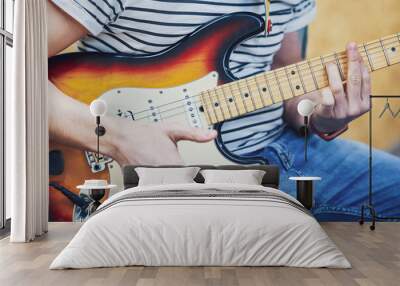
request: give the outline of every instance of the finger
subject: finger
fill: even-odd
[[[370,109],[370,105],[371,85],[371,81],[370,74],[367,67],[364,65],[363,64],[361,68],[362,76],[362,87],[361,98],[364,109],[367,111]]]
[[[182,140],[187,140],[197,142],[207,142],[212,140],[216,138],[217,134],[218,133],[214,130],[207,130],[198,128],[194,128],[176,125],[170,125],[167,130],[168,134],[173,141],[176,142]]]
[[[345,116],[345,113],[347,109],[347,105],[348,103],[346,98],[344,89],[339,70],[337,66],[338,65],[332,64],[334,63],[330,63],[326,65],[327,74],[328,74],[329,85],[330,89],[333,94],[335,103],[334,107],[334,111],[337,116],[341,117]]]
[[[318,103],[315,109],[316,114],[323,117],[331,117],[335,105],[335,101],[334,96],[330,88],[326,87],[327,88],[323,88],[320,92]]]
[[[358,51],[357,44],[355,43],[349,43],[347,47],[348,66],[347,85],[347,99],[349,104],[348,108],[349,113],[352,113],[353,110],[358,109],[360,104],[361,98],[361,84],[362,80],[361,67],[361,57]]]

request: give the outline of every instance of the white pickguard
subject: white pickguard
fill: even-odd
[[[203,113],[198,110],[201,104],[196,95],[205,90],[211,89],[217,86],[218,78],[217,72],[212,72],[207,75],[195,81],[176,87],[162,89],[150,88],[120,88],[111,90],[99,97],[106,101],[108,106],[107,114],[113,116],[117,116],[131,120],[138,120],[149,123],[164,122],[172,122],[198,128],[211,129],[213,126],[209,126]],[[202,143],[197,143],[186,141],[180,141],[178,144],[178,150],[185,164],[232,164],[232,162],[223,156],[218,150],[214,142]],[[162,149],[159,155],[162,156]],[[163,162],[167,164],[171,162]]]

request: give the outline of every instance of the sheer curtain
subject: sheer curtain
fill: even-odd
[[[7,174],[7,187],[11,188],[11,233],[10,242],[28,242],[47,231],[48,223],[48,133],[47,110],[47,38],[46,15],[46,0],[17,0],[15,4],[14,46],[13,53],[14,58],[13,85],[14,92],[6,99],[9,103],[6,112],[6,144],[8,169]]]

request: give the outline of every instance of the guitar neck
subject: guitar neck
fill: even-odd
[[[231,119],[270,105],[274,104],[321,89],[329,85],[327,74],[325,68],[326,64],[330,63],[334,63],[338,66],[343,83],[347,80],[347,67],[348,63],[347,58],[346,51],[341,51],[304,61],[271,71],[265,72],[243,79],[221,85],[212,90],[205,91],[200,94],[200,98],[203,106],[204,112],[209,123],[213,124]],[[358,48],[365,64],[369,70],[371,72],[400,63],[400,32],[374,41],[359,45]]]

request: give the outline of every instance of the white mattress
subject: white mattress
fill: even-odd
[[[278,190],[261,186],[220,184],[181,184],[173,185],[137,187],[123,191],[113,196],[100,206],[99,210],[84,224],[72,240],[51,264],[49,269],[105,267],[136,265],[157,266],[279,266],[349,268],[350,264],[341,252],[330,239],[315,219],[293,198]],[[173,196],[147,196],[175,190],[180,191]],[[209,194],[214,196],[204,195],[200,197],[190,195],[190,193]],[[251,191],[258,191],[261,197],[253,197]],[[219,192],[229,194],[220,197]],[[241,193],[240,197],[233,193]],[[137,198],[138,194],[145,196]]]

